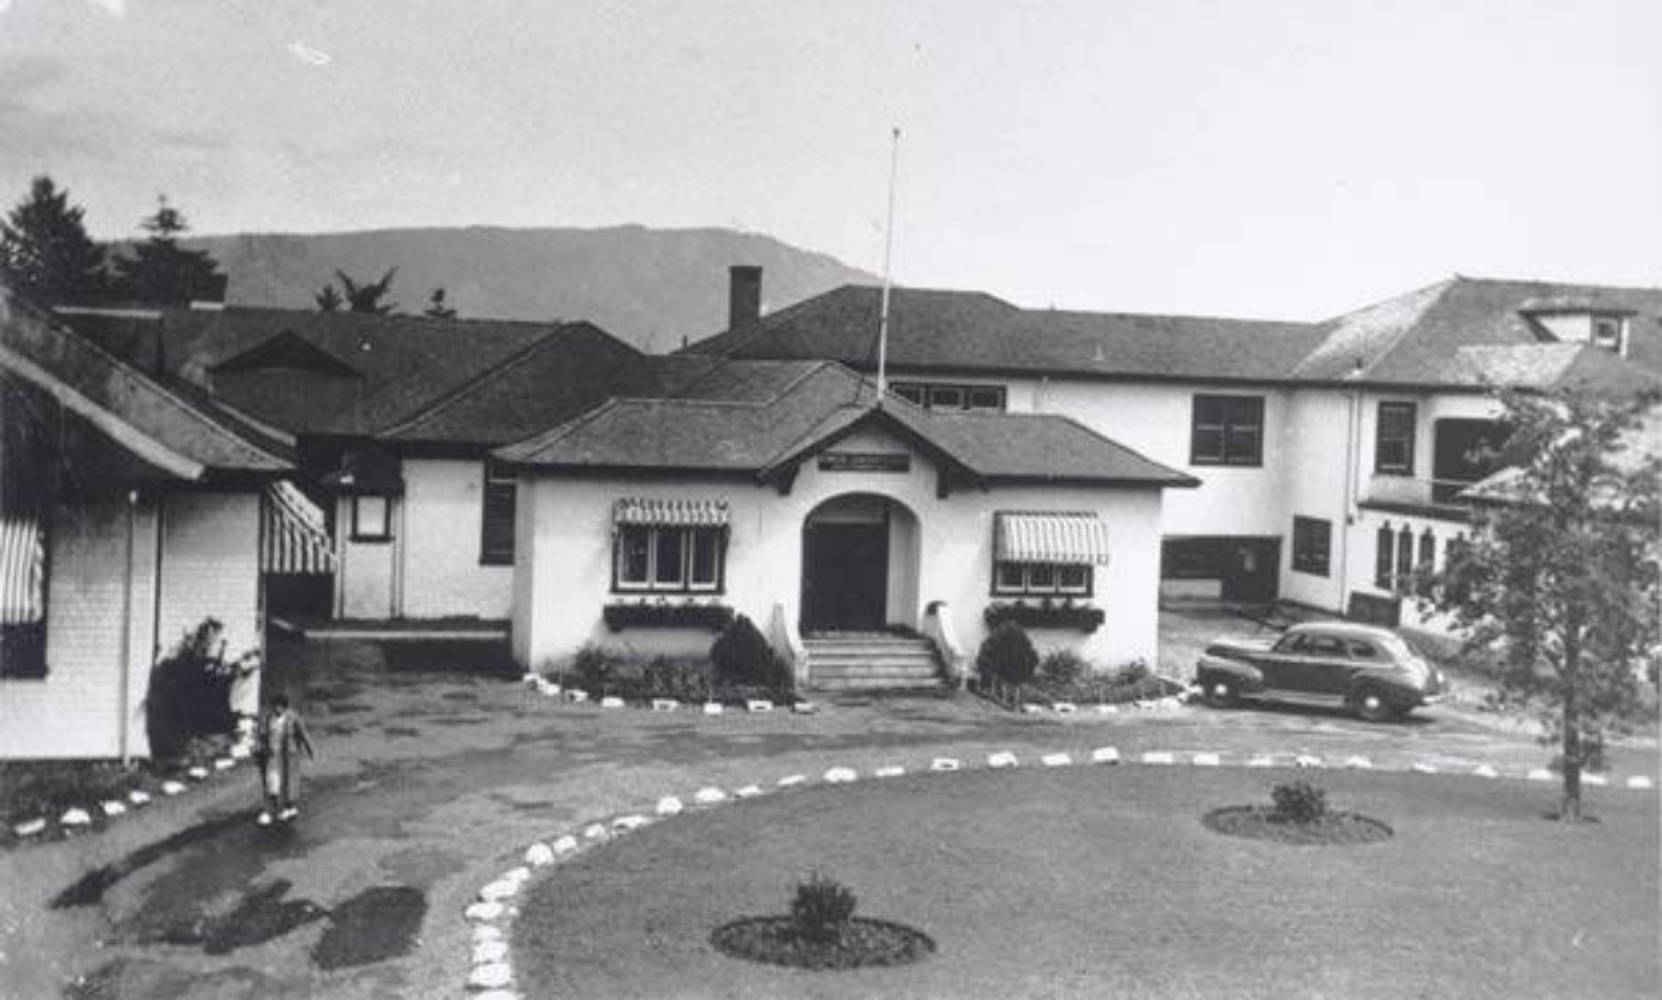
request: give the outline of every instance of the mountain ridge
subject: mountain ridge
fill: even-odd
[[[228,304],[313,309],[313,295],[340,270],[360,281],[375,281],[390,267],[398,267],[389,298],[405,313],[421,313],[434,287],[445,288],[447,304],[463,317],[540,321],[588,320],[643,350],[664,352],[726,328],[729,265],[755,264],[764,267],[763,309],[768,312],[848,283],[872,283],[880,279],[821,252],[796,247],[769,235],[716,226],[661,229],[633,223],[599,227],[518,227],[480,224],[465,226],[414,226],[318,233],[256,232],[192,236],[180,242],[189,248],[208,251],[229,277]]]

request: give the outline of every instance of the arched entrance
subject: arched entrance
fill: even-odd
[[[804,518],[800,627],[803,634],[876,631],[895,626],[915,627],[917,614],[918,519],[907,507],[889,498],[873,494],[845,494],[821,503]]]

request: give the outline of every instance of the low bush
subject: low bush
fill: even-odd
[[[1141,659],[1136,659],[1115,670],[1112,679],[1113,683],[1118,686],[1130,686],[1142,684],[1152,677],[1153,673],[1147,662]]]
[[[742,686],[763,689],[776,697],[788,693],[792,682],[792,672],[783,659],[778,656],[748,617],[739,615],[711,645],[712,685],[718,688]]]
[[[1033,679],[1038,663],[1038,655],[1025,631],[1017,624],[1006,621],[994,628],[983,641],[978,651],[976,661],[977,672],[983,681],[996,679],[1006,684],[1016,685],[1025,684]]]
[[[619,663],[614,654],[593,643],[587,643],[578,650],[571,663],[570,674],[575,684],[590,691],[599,692],[609,684],[617,675]]]
[[[851,919],[857,904],[855,894],[843,885],[816,872],[805,882],[798,883],[791,905],[791,916],[795,929],[801,937],[810,942],[825,943],[839,940]]]
[[[711,665],[701,660],[676,659],[660,655],[651,661],[642,669],[642,700],[665,699],[694,703],[708,700],[711,688]]]
[[[1271,817],[1281,822],[1305,825],[1316,823],[1327,815],[1325,792],[1311,783],[1301,781],[1277,784],[1272,789],[1273,812]]]
[[[1092,673],[1090,664],[1076,652],[1066,649],[1055,649],[1045,654],[1038,663],[1037,675],[1041,683],[1047,686],[1064,687],[1075,685]]]

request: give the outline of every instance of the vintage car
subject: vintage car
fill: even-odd
[[[1411,650],[1399,636],[1383,628],[1340,622],[1313,622],[1293,626],[1273,641],[1250,638],[1224,638],[1211,643],[1197,662],[1195,680],[1209,704],[1227,708],[1246,698],[1346,707],[1368,721],[1383,721],[1403,716],[1416,707],[1440,700],[1446,690],[1445,678]]]

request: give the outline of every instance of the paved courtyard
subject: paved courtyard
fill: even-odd
[[[971,757],[1007,749],[1025,757],[1113,745],[1129,757],[1146,751],[1217,752],[1227,762],[1263,752],[1306,753],[1333,760],[1363,754],[1380,768],[1429,762],[1443,770],[1470,770],[1485,764],[1512,775],[1543,765],[1548,755],[1525,736],[1459,706],[1423,710],[1402,726],[1372,726],[1328,712],[1180,708],[1061,718],[1011,715],[969,696],[840,699],[815,716],[666,714],[557,704],[499,676],[392,669],[376,644],[276,645],[272,667],[310,720],[320,757],[308,775],[304,813],[293,829],[258,829],[255,778],[246,766],[218,776],[189,797],[160,802],[94,835],[11,850],[0,857],[0,991],[19,998],[455,997],[467,973],[469,931],[460,914],[480,886],[514,863],[529,841],[712,784],[730,788],[842,763],[864,771],[896,761],[914,767],[935,755]],[[1653,742],[1614,751],[1614,772],[1655,774],[1655,748]],[[1552,807],[1554,786],[1518,783],[1518,791]],[[1612,787],[1590,790],[1595,813],[1599,795],[1646,795]]]

